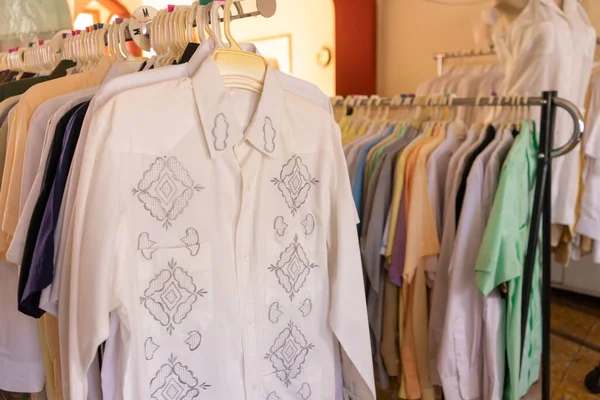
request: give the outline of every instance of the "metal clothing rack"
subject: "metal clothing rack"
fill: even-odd
[[[334,99],[333,105],[362,106],[381,105],[393,107],[444,106],[537,106],[541,108],[540,136],[533,207],[528,237],[527,250],[523,267],[523,291],[521,333],[521,361],[523,357],[523,350],[528,319],[532,285],[537,284],[532,281],[539,240],[540,222],[542,230],[541,268],[542,278],[541,298],[542,308],[542,400],[550,400],[550,299],[551,257],[551,183],[552,159],[564,155],[574,149],[580,142],[584,132],[584,118],[578,107],[568,100],[557,97],[557,91],[544,91],[542,96],[516,102],[502,97],[478,98],[452,98],[447,96],[440,101],[429,99],[425,104],[415,100],[414,96],[405,96],[400,99],[385,99],[361,96],[345,100],[340,98]],[[553,148],[554,130],[557,108],[562,108],[573,118],[573,134],[566,144],[558,148]]]
[[[434,54],[434,58],[437,63],[437,75],[439,76],[443,75],[444,71],[444,60],[448,59],[465,58],[471,58],[491,56],[496,54],[493,44],[489,49],[472,50],[464,51],[448,52],[438,53]]]
[[[444,60],[448,59],[467,58],[473,58],[491,56],[497,55],[493,45],[492,45],[487,49],[481,49],[475,50],[475,49],[459,51],[451,52],[445,52],[435,53],[433,57],[437,64],[437,75],[439,76],[443,75],[444,71]],[[596,45],[600,44],[600,37],[596,37]]]
[[[244,12],[239,3],[238,1],[233,4],[237,7],[238,14],[234,14],[230,16],[230,21],[247,18],[251,17],[264,16],[260,11]],[[151,28],[152,22],[148,22],[145,27],[145,32],[143,33],[146,37],[150,37],[151,32]],[[125,32],[126,41],[130,41],[133,40],[131,33],[128,28]],[[224,18],[220,17],[218,22],[224,22]],[[196,27],[196,22],[194,21],[192,26]],[[208,21],[208,24],[212,24],[212,21]],[[108,41],[106,40],[105,44],[108,45]]]

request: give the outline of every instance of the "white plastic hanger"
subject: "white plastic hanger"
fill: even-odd
[[[152,31],[150,37],[151,47],[156,54],[153,64],[157,67],[160,66],[160,56],[162,53],[161,32],[162,28],[160,22],[166,10],[159,10],[152,20]]]
[[[123,19],[121,24],[118,25],[118,41],[120,52],[123,57],[124,61],[134,61],[137,59],[130,52],[127,48],[126,41],[126,33],[129,29],[129,23],[130,19],[127,18]]]
[[[116,49],[116,43],[115,32],[117,28],[117,21],[115,21],[115,23],[109,25],[107,29],[106,39],[107,45],[107,52],[109,57],[117,59],[119,55]]]
[[[196,32],[199,42],[200,43],[204,42],[206,38],[205,17],[205,12],[209,5],[199,5],[196,10],[195,16],[196,24]]]
[[[214,40],[215,40],[215,36],[213,32],[212,28],[210,24],[211,12],[213,8],[214,7],[215,7],[214,1],[205,6],[203,12],[204,10],[204,14],[203,23],[204,23],[203,28],[205,31],[209,39]]]
[[[261,94],[263,89],[268,64],[265,58],[256,54],[243,51],[232,35],[230,29],[230,15],[232,0],[227,0],[224,9],[224,32],[229,44],[229,48],[219,48],[214,52],[213,57],[217,65],[224,83],[226,87],[242,89]],[[216,25],[212,28],[217,28],[219,19],[219,10],[222,3],[221,1],[211,10],[211,22]]]
[[[199,2],[194,1],[190,9],[186,14],[185,28],[186,36],[186,47],[188,43],[192,43],[196,41],[194,34],[194,29],[193,24],[197,16],[197,11],[199,7]]]

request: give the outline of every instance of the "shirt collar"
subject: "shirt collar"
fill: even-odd
[[[284,92],[274,70],[268,66],[261,95],[255,113],[245,131],[241,127],[231,101],[229,89],[225,87],[217,66],[212,57],[207,57],[192,77],[193,90],[205,137],[211,157],[214,158],[231,150],[234,145],[244,139],[259,151],[270,158],[279,159],[283,153],[283,128],[287,127]]]

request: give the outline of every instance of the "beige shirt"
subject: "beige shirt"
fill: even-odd
[[[412,173],[412,177],[407,177],[406,193],[408,197],[406,202],[407,224],[407,247],[404,271],[405,285],[409,285],[408,292],[410,298],[407,305],[408,321],[407,328],[411,327],[415,338],[414,349],[421,390],[421,398],[425,400],[432,400],[436,397],[429,378],[428,351],[428,326],[427,287],[424,264],[425,257],[438,254],[440,248],[433,210],[429,199],[429,195],[426,165],[428,157],[443,141],[443,135],[428,140],[411,159],[407,168],[407,174]]]
[[[15,111],[13,122],[10,127],[9,140],[7,146],[7,154],[0,193],[0,217],[2,221],[1,226],[2,235],[0,235],[0,254],[5,255],[16,229],[18,222],[23,164],[29,126],[33,114],[42,103],[52,98],[78,90],[100,85],[111,65],[106,61],[100,63],[94,70],[64,77],[35,85],[23,94]]]

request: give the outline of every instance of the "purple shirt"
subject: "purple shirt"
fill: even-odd
[[[394,250],[392,254],[390,267],[389,268],[389,280],[397,286],[401,286],[403,279],[403,275],[406,251],[407,227],[405,196],[404,193],[401,198],[400,206],[397,224],[395,228],[396,230],[394,245]]]

